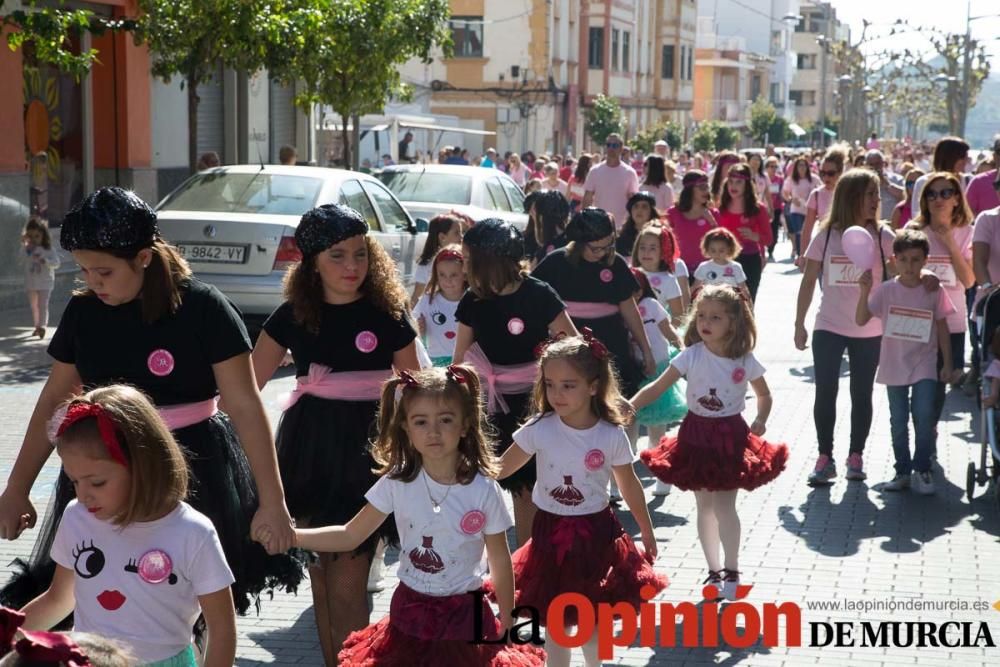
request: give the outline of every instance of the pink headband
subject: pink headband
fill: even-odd
[[[736,173],[731,172],[727,176],[728,180],[733,180],[746,181],[750,179],[744,174],[738,172]]]
[[[119,464],[128,467],[128,463],[116,434],[116,426],[102,406],[92,403],[75,403],[69,407],[56,433],[57,437],[62,435],[71,425],[83,419],[91,417],[96,418],[99,431],[102,440],[110,457]]]
[[[700,185],[706,185],[710,182],[707,177],[701,177],[697,179],[689,182],[685,187],[694,187]]]

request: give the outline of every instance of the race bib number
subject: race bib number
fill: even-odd
[[[770,186],[770,192],[773,194],[778,194],[780,190],[780,185],[776,183],[772,183]]]
[[[886,337],[911,342],[928,343],[934,323],[933,312],[929,310],[916,309],[899,306],[890,306],[883,334]]]
[[[826,282],[827,286],[833,287],[856,286],[860,277],[864,271],[855,265],[847,256],[839,255],[831,255],[829,259],[829,265],[826,271]]]
[[[954,267],[949,256],[932,256],[929,256],[926,266],[927,270],[934,272],[941,282],[941,286],[950,288],[957,287],[958,283]]]

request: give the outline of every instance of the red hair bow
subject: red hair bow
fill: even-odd
[[[467,380],[464,369],[459,366],[453,364],[447,366],[445,371],[446,375],[449,380],[458,384],[465,384]]]
[[[399,379],[401,383],[408,387],[419,387],[420,385],[417,379],[407,370],[402,370],[399,374]]]
[[[86,655],[74,641],[66,634],[54,632],[34,632],[22,631],[24,638],[18,641],[15,646],[15,651],[22,657],[31,661],[64,663],[69,667],[90,667],[91,663]]]
[[[548,346],[566,337],[566,332],[560,331],[553,337],[544,340],[537,344],[534,349],[534,354],[535,358],[541,358]]]
[[[584,340],[588,345],[594,357],[599,360],[605,360],[609,355],[609,351],[605,344],[593,335],[593,331],[588,327],[582,327],[581,333]]]
[[[110,457],[116,462],[128,468],[128,463],[118,438],[115,424],[101,405],[94,403],[79,402],[70,405],[56,433],[57,437],[62,435],[71,425],[83,419],[92,417],[96,418],[100,436]]]

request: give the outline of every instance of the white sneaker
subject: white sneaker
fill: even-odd
[[[385,541],[380,541],[376,550],[370,570],[367,585],[367,591],[371,593],[380,592],[385,589],[384,572],[384,563]]]
[[[672,485],[661,481],[657,479],[653,492],[653,496],[666,496],[670,494],[672,490]]]
[[[739,585],[739,572],[737,571],[724,568],[720,573],[722,580],[722,589],[721,593],[724,598],[729,601],[733,601],[737,600],[737,588]]]
[[[898,474],[890,481],[883,484],[881,490],[893,492],[898,492],[908,490],[910,489],[911,481],[911,476],[907,474]]]
[[[915,492],[921,495],[931,495],[935,494],[935,487],[932,474],[929,470],[924,472],[914,472],[912,476],[912,486]]]

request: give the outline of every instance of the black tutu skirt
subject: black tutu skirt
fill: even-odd
[[[658,592],[668,585],[667,577],[656,573],[650,561],[624,530],[611,508],[607,507],[598,513],[578,516],[565,516],[539,510],[534,519],[531,538],[512,555],[515,586],[515,605],[528,605],[540,610],[542,625],[546,623],[548,606],[557,595],[568,592],[581,593],[593,604],[629,602],[638,610],[643,600],[639,592],[645,586],[650,586]],[[576,607],[568,607],[563,621],[566,627],[577,625]]]
[[[609,350],[619,383],[619,388],[622,395],[626,397],[632,397],[645,383],[641,365],[632,358],[629,335],[625,322],[621,315],[617,314],[595,319],[571,318],[578,329],[585,327],[591,328],[594,334]]]
[[[336,400],[304,395],[284,413],[279,423],[276,439],[279,467],[290,513],[300,523],[314,527],[346,524],[366,505],[365,494],[379,478],[373,471],[376,465],[371,453],[371,442],[375,437],[377,402]],[[394,521],[391,516],[353,554],[373,556],[380,537],[397,546],[398,538]]]
[[[349,635],[338,655],[340,665],[347,667],[403,666],[412,667],[543,667],[545,660],[545,650],[531,645],[473,644],[475,613],[481,614],[481,625],[485,639],[494,639],[500,636],[501,625],[487,604],[476,610],[473,596],[466,594],[438,597],[420,593],[400,582],[392,598],[389,614],[379,621]]]
[[[258,609],[261,592],[277,588],[294,593],[303,579],[307,556],[299,550],[272,556],[250,538],[250,525],[258,506],[257,492],[249,464],[228,416],[220,412],[209,419],[174,431],[174,436],[183,449],[191,471],[187,502],[211,520],[217,532],[228,563],[234,575],[233,596],[237,612],[244,615],[253,603]],[[55,567],[49,553],[64,509],[76,495],[66,473],[61,472],[29,563],[21,561],[14,565],[20,570],[0,592],[0,601],[3,605],[19,608],[44,591],[51,581]]]
[[[500,412],[489,415],[489,421],[496,431],[495,438],[495,454],[498,458],[513,444],[513,435],[523,424],[530,414],[531,392],[520,394],[502,394],[509,408],[509,413]],[[498,481],[502,488],[513,493],[530,493],[536,481],[536,470],[535,457],[532,457],[524,466],[508,477]]]
[[[724,491],[737,489],[752,490],[773,480],[785,469],[788,457],[787,445],[768,442],[752,433],[741,415],[713,418],[688,412],[675,436],[664,436],[657,447],[641,451],[640,458],[658,479],[684,490]]]

